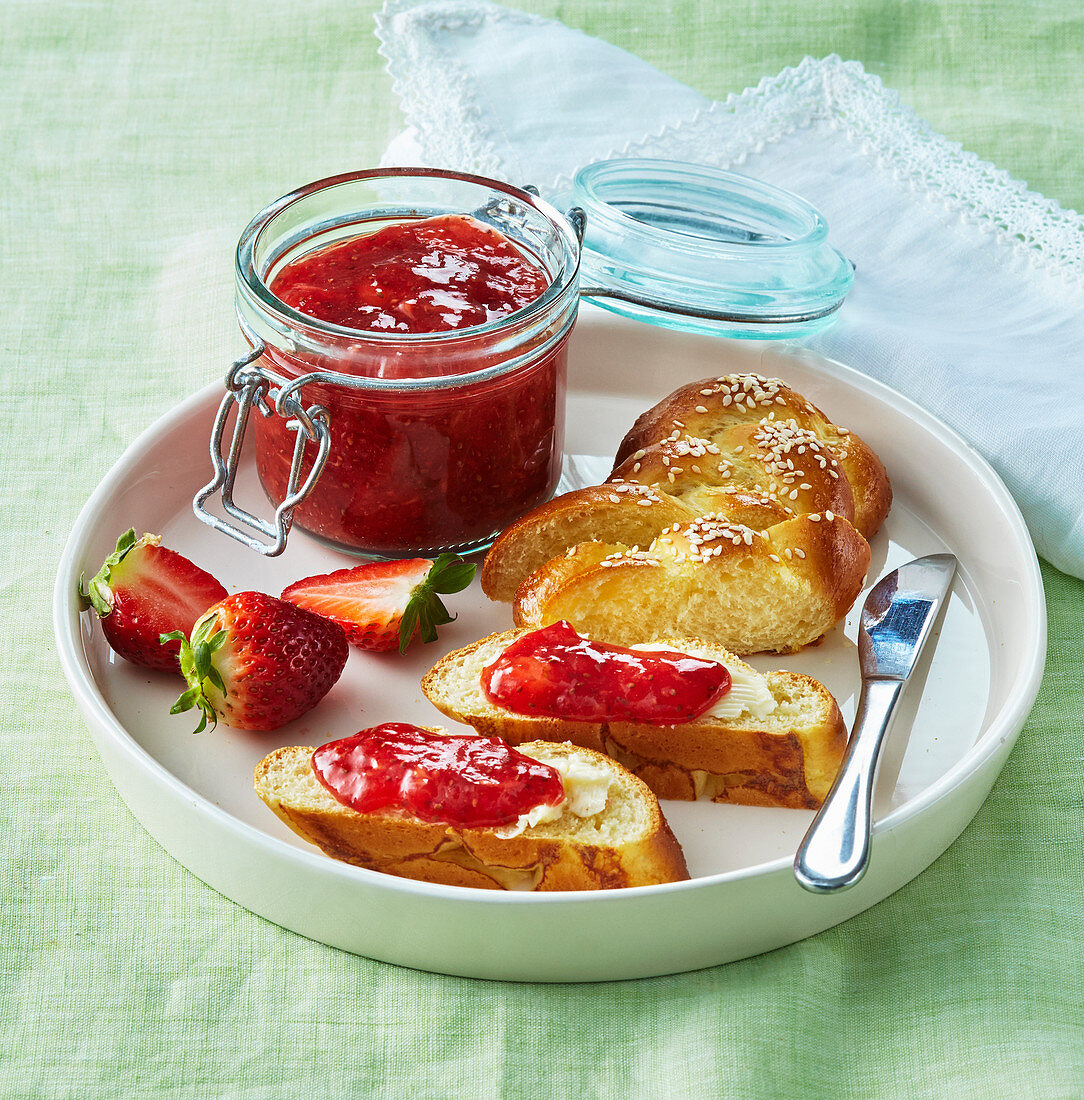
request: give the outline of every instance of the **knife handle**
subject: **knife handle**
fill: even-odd
[[[810,891],[822,893],[845,889],[857,883],[864,873],[869,859],[873,791],[879,752],[892,723],[905,680],[864,680],[848,746],[840,772],[798,849],[794,863],[794,873],[800,884]]]

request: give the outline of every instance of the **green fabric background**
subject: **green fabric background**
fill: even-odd
[[[532,986],[477,982],[416,973],[344,954],[280,930],[218,896],[165,855],[124,808],[105,774],[57,664],[49,625],[52,581],[63,544],[82,503],[134,436],[184,396],[218,377],[243,346],[232,316],[231,249],[250,215],[295,184],[375,162],[399,119],[372,31],[372,2],[278,0],[271,3],[7,0],[0,12],[0,125],[7,183],[0,193],[0,308],[5,440],[0,459],[4,721],[0,727],[0,1096],[7,1097],[968,1097],[1082,1097],[1084,1090],[1081,942],[1084,584],[1046,568],[1051,652],[1039,701],[993,794],[960,839],[929,871],[870,912],[811,940],[750,960],[694,974],[598,986]],[[845,0],[841,2],[528,0],[520,5],[623,46],[715,98],[814,54],[859,59],[941,131],[1069,208],[1084,205],[1084,15],[1062,0]]]

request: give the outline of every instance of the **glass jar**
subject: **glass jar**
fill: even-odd
[[[529,191],[480,177],[427,169],[384,169],[347,174],[315,182],[275,202],[256,217],[242,234],[237,248],[236,300],[239,323],[254,352],[231,383],[239,405],[238,427],[253,404],[265,414],[253,419],[257,471],[266,494],[280,507],[304,490],[291,521],[324,543],[352,554],[393,557],[484,549],[507,524],[553,494],[562,462],[567,343],[577,311],[579,246],[575,230],[558,211]],[[329,323],[291,308],[270,290],[278,273],[305,255],[394,224],[447,214],[466,215],[500,233],[544,271],[549,283],[541,296],[515,312],[474,327],[435,332],[362,331]],[[315,453],[299,446],[310,426],[329,437]]]

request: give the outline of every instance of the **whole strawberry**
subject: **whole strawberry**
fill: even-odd
[[[343,628],[325,618],[261,592],[241,592],[228,597],[209,609],[196,623],[189,640],[179,633],[164,635],[161,641],[180,640],[180,666],[189,686],[170,710],[173,715],[197,707],[202,714],[197,733],[220,720],[233,728],[264,731],[277,729],[308,711],[319,702],[341,676],[349,651]]]
[[[349,643],[363,649],[385,651],[397,648],[403,653],[417,634],[425,643],[437,639],[437,627],[453,620],[439,595],[458,592],[471,583],[476,566],[446,552],[433,561],[421,558],[389,561],[375,561],[298,581],[283,590],[282,598],[337,622],[344,628]]]
[[[145,534],[137,540],[134,529],[130,529],[118,538],[115,551],[105,561],[85,590],[80,581],[80,600],[84,608],[92,608],[99,617],[105,637],[113,650],[129,662],[155,669],[178,671],[179,643],[160,644],[162,633],[191,631],[197,618],[213,604],[228,595],[226,589],[213,577],[179,553],[162,546],[159,535]]]

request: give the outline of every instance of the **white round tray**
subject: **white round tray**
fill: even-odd
[[[798,349],[682,335],[584,309],[572,341],[567,451],[583,455],[610,455],[636,415],[683,382],[739,369],[781,377],[880,452],[896,493],[892,514],[874,541],[869,583],[911,557],[948,549],[961,564],[935,647],[917,673],[884,754],[875,801],[876,819],[870,869],[857,887],[837,895],[810,895],[793,878],[790,861],[813,815],[800,811],[666,801],[663,808],[685,850],[692,876],[690,882],[619,891],[540,895],[469,890],[406,881],[333,861],[300,841],[264,807],[252,790],[252,767],[280,744],[315,745],[388,720],[447,725],[419,692],[419,677],[442,653],[511,624],[508,607],[487,602],[476,585],[450,601],[459,617],[432,646],[414,646],[406,657],[352,652],[343,678],[314,711],[274,734],[253,734],[224,727],[193,737],[191,715],[168,715],[180,681],[115,659],[90,614],[80,615],[76,592],[80,573],[94,574],[122,530],[152,531],[216,575],[230,591],[257,588],[276,594],[292,580],[342,566],[344,560],[295,530],[282,557],[264,560],[192,516],[191,497],[209,478],[208,435],[221,390],[212,385],[171,412],[136,440],[86,503],[65,549],[55,589],[54,623],[63,668],[108,772],[129,809],[168,852],[221,894],[288,929],[355,953],[426,970],[486,978],[547,981],[596,981],[672,973],[727,962],[790,943],[849,919],[904,885],[943,852],[972,818],[998,776],[1035,698],[1045,658],[1045,609],[1038,564],[1019,511],[995,473],[967,444],[917,405],[855,371]],[[759,668],[787,667],[819,677],[836,696],[849,722],[859,684],[855,645],[859,600],[851,615],[819,645],[791,658],[753,658]],[[238,502],[268,514],[250,463],[239,480]]]

